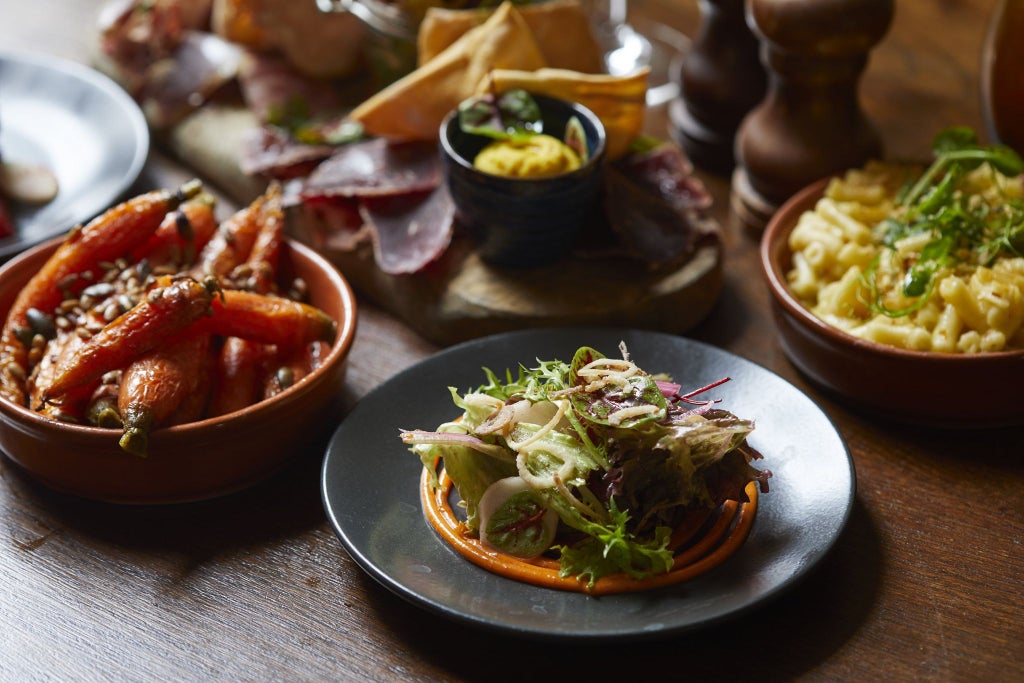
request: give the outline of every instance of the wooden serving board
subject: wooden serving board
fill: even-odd
[[[515,329],[562,325],[613,325],[685,333],[704,318],[716,303],[722,284],[722,248],[719,242],[703,246],[689,262],[675,267],[654,269],[638,262],[612,256],[592,257],[570,256],[552,265],[530,269],[511,269],[492,266],[481,260],[468,239],[457,237],[440,260],[417,274],[395,276],[382,272],[375,264],[371,247],[365,243],[354,251],[320,250],[343,273],[355,289],[400,318],[428,340],[443,345]],[[257,123],[252,115],[239,106],[211,103],[193,114],[160,138],[179,159],[241,206],[262,192],[265,182],[242,174],[237,166],[244,134]]]

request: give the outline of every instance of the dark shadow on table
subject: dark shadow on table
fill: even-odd
[[[432,664],[450,680],[522,681],[541,676],[549,680],[574,681],[612,681],[657,680],[730,680],[785,681],[815,668],[835,653],[854,635],[875,607],[886,562],[877,525],[859,499],[854,505],[848,525],[829,554],[799,583],[753,609],[711,626],[653,640],[566,642],[530,640],[474,628],[436,616],[405,602],[364,576],[368,607],[377,610],[380,622],[392,625],[393,636],[406,645],[409,656]]]
[[[326,519],[320,497],[320,472],[327,445],[337,426],[356,402],[347,387],[318,429],[304,438],[297,438],[295,458],[265,480],[241,491],[218,498],[190,503],[161,505],[123,505],[98,502],[52,491],[34,480],[6,457],[0,465],[0,476],[4,477],[11,505],[19,507],[33,518],[34,526],[61,534],[71,533],[112,548],[111,552],[178,553],[188,557],[191,564],[199,564],[207,558],[230,550],[290,537],[323,525]]]

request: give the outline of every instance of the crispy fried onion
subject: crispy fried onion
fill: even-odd
[[[429,444],[453,444],[467,447],[486,455],[504,460],[508,457],[507,450],[499,445],[487,443],[475,436],[464,432],[453,432],[414,430],[400,430],[401,440],[408,445]]]
[[[623,390],[629,386],[629,379],[643,372],[629,359],[625,346],[621,344],[624,359],[601,358],[594,360],[581,367],[577,372],[578,376],[588,382],[582,389],[588,393],[611,388]],[[622,408],[609,414],[606,419],[610,425],[615,426],[630,418],[658,413],[661,408],[652,404],[644,404]]]
[[[548,489],[557,487],[559,482],[563,482],[569,480],[575,472],[575,464],[571,457],[559,457],[561,464],[555,471],[550,471],[543,474],[536,474],[530,470],[528,461],[531,449],[518,451],[516,462],[518,473],[530,486],[536,489]]]
[[[581,367],[577,372],[578,377],[588,380],[588,384],[584,386],[584,391],[591,392],[605,388],[611,385],[621,389],[627,386],[629,378],[641,372],[635,364],[625,359],[601,358],[592,361]]]
[[[537,445],[542,438],[553,430],[563,418],[569,407],[569,402],[564,400],[554,401],[557,410],[545,424],[535,431],[512,429],[506,438],[506,444],[517,453],[516,465],[520,476],[532,486],[539,489],[555,488],[559,481],[566,481],[572,477],[575,472],[575,464],[571,456],[552,452],[546,447]],[[530,455],[538,450],[542,450],[549,455],[562,461],[556,470],[538,474],[531,471],[528,464]],[[519,435],[526,435],[526,438],[518,439]]]
[[[618,426],[625,420],[630,418],[654,414],[659,412],[660,408],[652,404],[639,405],[620,409],[609,414],[606,419],[611,426]]]

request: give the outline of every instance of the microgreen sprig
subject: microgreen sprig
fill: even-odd
[[[1012,178],[1024,172],[1024,160],[1012,149],[1003,145],[980,145],[974,131],[965,127],[953,127],[940,131],[933,143],[934,161],[916,182],[906,188],[896,199],[902,215],[898,218],[889,218],[876,228],[883,245],[894,249],[899,241],[905,237],[927,233],[931,238],[922,249],[915,262],[908,267],[902,285],[903,295],[914,300],[907,308],[891,309],[882,302],[876,280],[878,256],[866,270],[863,277],[870,295],[869,304],[873,310],[891,317],[901,317],[918,310],[926,303],[934,290],[936,276],[940,270],[968,260],[987,266],[1003,253],[1024,254],[1024,201],[1008,198],[996,207],[977,201],[960,190],[960,182],[965,174],[986,163],[996,172]]]
[[[1014,150],[1004,145],[980,146],[975,131],[966,127],[951,127],[939,132],[933,142],[933,152],[936,158],[928,169],[902,198],[900,203],[904,206],[912,207],[919,202],[923,204],[917,208],[923,210],[939,205],[933,200],[929,201],[924,195],[942,173],[946,171],[946,176],[931,193],[947,198],[952,188],[951,178],[956,178],[963,170],[971,170],[986,162],[1002,174],[1011,177],[1024,173],[1024,162]]]
[[[281,129],[301,143],[311,145],[323,144],[330,145],[340,145],[356,141],[365,137],[365,132],[361,124],[355,121],[343,119],[321,123],[316,122],[311,113],[308,101],[300,96],[293,96],[282,102],[270,106],[267,113],[267,124]]]

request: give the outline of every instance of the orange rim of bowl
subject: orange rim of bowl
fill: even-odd
[[[727,501],[717,509],[690,519],[673,532],[669,547],[677,552],[671,569],[667,572],[636,580],[624,573],[603,576],[590,585],[576,577],[560,575],[559,561],[551,558],[520,559],[498,552],[484,545],[455,513],[450,501],[454,484],[442,466],[433,473],[424,467],[420,481],[421,501],[425,516],[436,532],[464,558],[484,569],[511,579],[547,588],[598,595],[642,591],[676,584],[696,577],[719,565],[735,553],[744,543],[754,522],[758,505],[758,486],[753,480],[746,485],[747,502]],[[438,483],[434,484],[432,474],[436,474]]]
[[[935,351],[917,351],[886,345],[855,336],[824,321],[803,305],[790,290],[781,259],[775,256],[789,253],[788,237],[794,228],[799,215],[793,213],[802,206],[804,211],[811,210],[834,176],[829,176],[813,183],[798,192],[781,205],[769,221],[762,236],[759,246],[762,270],[768,283],[771,296],[786,311],[823,335],[830,336],[870,354],[909,359],[927,359],[932,362],[952,364],[970,362],[976,364],[997,360],[1007,357],[1024,355],[1024,350],[1015,349],[987,352],[980,354],[951,353]]]

